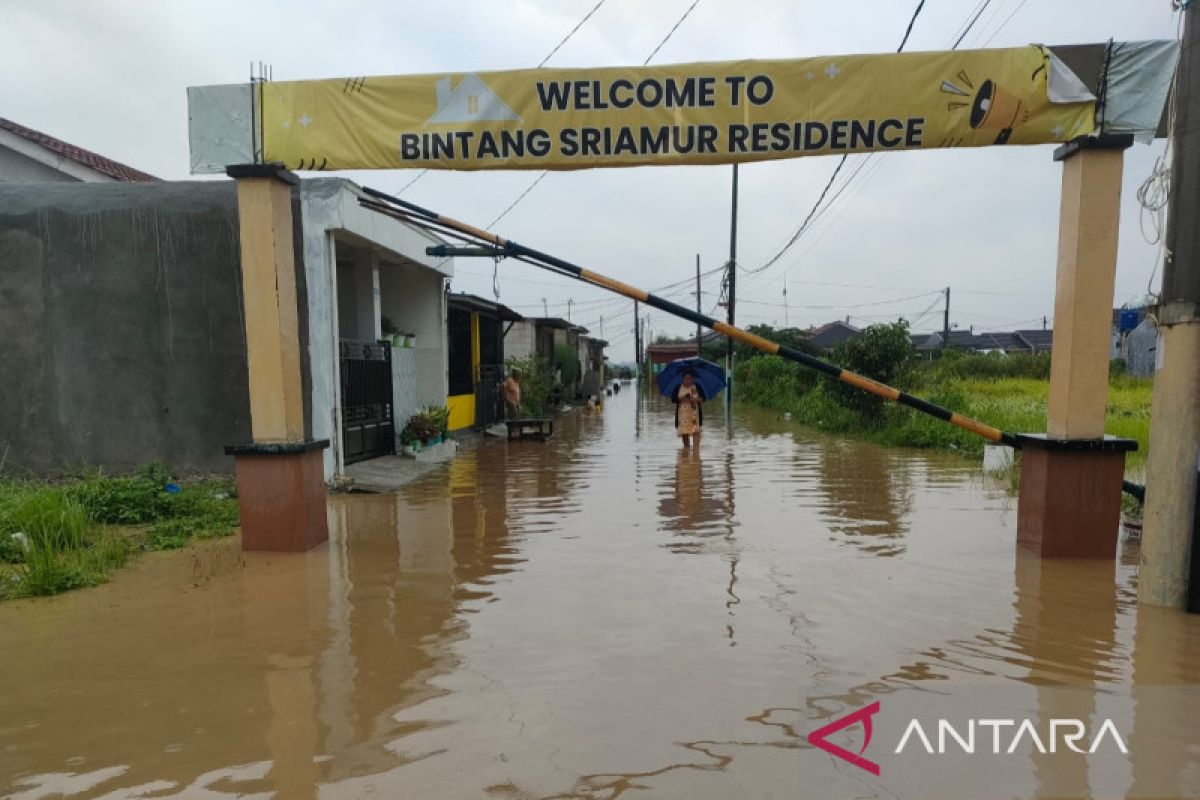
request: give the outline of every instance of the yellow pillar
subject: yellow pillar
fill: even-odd
[[[252,434],[255,443],[299,442],[304,440],[304,429],[291,202],[291,188],[296,179],[283,172],[271,177],[240,177],[237,182],[241,246],[241,262]]]
[[[1046,434],[1019,435],[1022,450],[1017,527],[1017,544],[1043,558],[1115,558],[1125,452],[1136,448],[1136,441],[1104,438],[1111,328],[1111,313],[1115,279],[1123,153],[1132,143],[1132,136],[1081,137],[1056,150],[1055,160],[1064,162],[1055,304],[1054,336]]]
[[[227,174],[236,179],[240,226],[243,316],[245,327],[252,442],[227,445],[224,451],[235,458],[243,550],[302,551],[328,540],[322,455],[328,441],[306,441],[301,371],[291,189],[299,182],[294,175],[274,165],[254,164],[228,167]]]
[[[1063,174],[1051,373],[1048,406],[1048,435],[1066,439],[1096,439],[1103,438],[1107,397],[1112,305],[1114,291],[1124,147],[1099,147],[1074,143],[1056,153],[1056,159],[1063,161]]]

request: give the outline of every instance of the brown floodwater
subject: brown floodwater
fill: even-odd
[[[1180,797],[1200,795],[1200,617],[1136,606],[1137,545],[1121,544],[1116,562],[1038,562],[1015,549],[1015,499],[956,454],[887,449],[795,426],[774,414],[741,410],[728,433],[714,404],[699,452],[683,452],[673,434],[669,404],[624,390],[600,412],[576,411],[558,418],[556,438],[544,444],[485,440],[396,494],[335,496],[329,500],[330,544],[302,555],[239,554],[234,539],[143,558],[102,587],[42,600],[0,604],[0,798],[421,798]],[[1129,754],[1104,741],[1096,753],[1039,752],[1027,737],[1008,753],[1011,729],[995,753],[990,732],[973,754],[896,747],[910,720],[919,717],[936,742],[937,719],[1029,719],[1044,732],[1051,719],[1079,719],[1094,731],[1109,718]],[[881,766],[877,776],[812,745],[807,734],[875,701],[881,703],[868,745],[860,723],[829,738]]]

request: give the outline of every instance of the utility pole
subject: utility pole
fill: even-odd
[[[1176,83],[1168,221],[1161,293],[1156,313],[1159,334],[1152,400],[1150,446],[1147,466],[1145,520],[1139,575],[1138,603],[1179,608],[1200,614],[1200,548],[1197,544],[1197,484],[1200,479],[1200,322],[1200,229],[1193,223],[1200,211],[1200,28],[1195,11],[1185,10],[1184,32]]]
[[[701,280],[700,255],[696,253],[696,287],[695,291],[696,299],[696,310],[698,314],[702,313]],[[696,331],[697,355],[699,355],[701,346],[702,329],[701,325],[697,322]]]
[[[543,306],[543,316],[548,318],[548,310],[547,301],[546,297],[541,298]]]
[[[568,322],[571,321],[571,310],[573,302],[572,298],[567,299],[567,318]]]
[[[727,321],[730,326],[735,326],[737,234],[738,210],[738,166],[735,162],[732,169],[732,188],[730,242],[730,251],[727,274]],[[727,339],[725,408],[728,422],[731,415],[733,390],[734,348],[733,339]],[[727,423],[727,431],[732,432],[732,426]]]
[[[641,347],[640,314],[639,303],[636,299],[634,302],[634,322],[635,364],[635,377],[640,378],[641,370]]]
[[[945,298],[943,328],[941,350],[944,351],[949,344],[950,332],[950,299],[951,289],[948,285],[944,291]]]

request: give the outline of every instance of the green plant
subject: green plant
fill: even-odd
[[[447,406],[439,405],[428,405],[420,412],[426,415],[436,427],[440,434],[445,434],[448,430],[448,426],[450,411]]]
[[[579,379],[580,373],[579,355],[577,349],[569,344],[562,343],[556,345],[554,349],[554,365],[560,376],[562,387],[573,387]]]
[[[438,436],[441,430],[435,420],[431,418],[429,414],[423,411],[419,411],[411,416],[402,430],[400,436],[402,443],[411,444],[417,442],[425,442]]]
[[[906,380],[917,356],[909,338],[907,322],[872,325],[866,328],[857,336],[844,342],[835,349],[833,361],[845,368],[886,384],[895,385]],[[834,395],[838,397],[849,407],[854,409],[867,421],[878,421],[884,402],[881,398],[829,378],[829,385]]]
[[[555,389],[552,371],[546,362],[535,357],[525,358],[513,358],[506,360],[506,369],[510,375],[519,375],[518,381],[521,389],[521,415],[528,417],[546,417],[552,408],[552,398]]]

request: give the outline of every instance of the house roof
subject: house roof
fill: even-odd
[[[450,306],[495,316],[502,320],[511,321],[516,321],[524,319],[520,314],[505,305],[474,295],[464,293],[450,294],[447,301]]]
[[[1032,329],[1015,331],[1014,335],[1026,343],[1028,347],[1034,348],[1038,351],[1048,350],[1052,347],[1053,335],[1053,330]]]
[[[821,325],[810,330],[810,343],[815,347],[822,350],[830,350],[859,334],[861,330],[840,320]]]
[[[160,180],[154,176],[41,132],[0,117],[0,129],[39,146],[48,151],[119,181],[128,182],[143,182]]]
[[[588,329],[561,318],[553,317],[530,317],[526,320],[541,326],[560,329],[572,330],[586,334]]]

